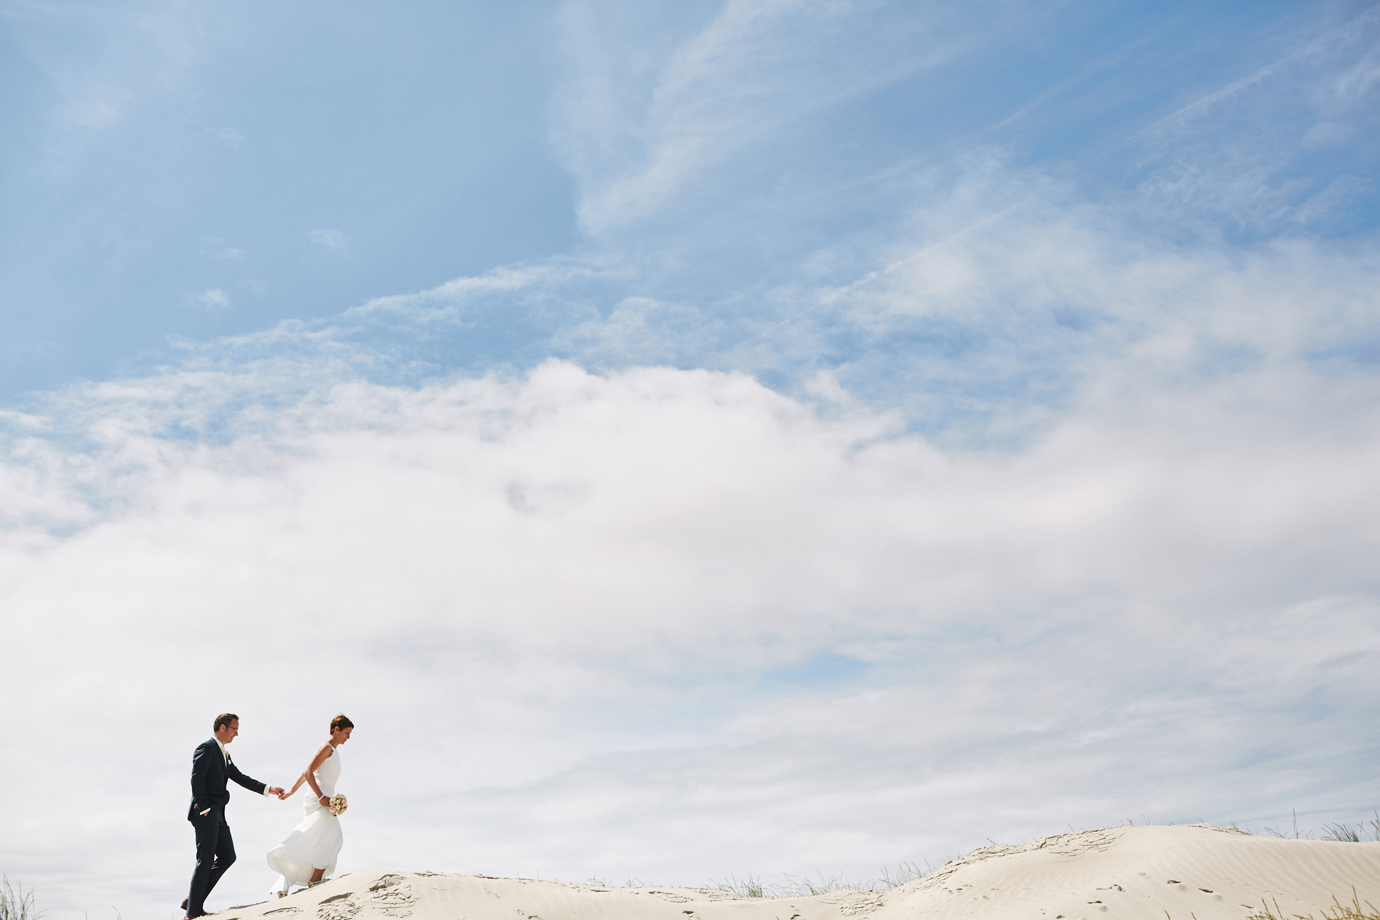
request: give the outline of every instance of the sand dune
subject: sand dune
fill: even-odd
[[[360,871],[275,901],[222,912],[221,920],[556,920],[902,920],[908,918],[1042,918],[1054,920],[1113,917],[1180,920],[1244,919],[1267,899],[1287,913],[1318,913],[1337,897],[1349,903],[1354,888],[1361,901],[1380,905],[1380,844],[1278,839],[1207,826],[1121,827],[1059,835],[1019,846],[987,846],[948,864],[920,880],[883,892],[847,891],[797,898],[747,898],[719,891],[674,887],[614,888],[545,881],[424,873]]]

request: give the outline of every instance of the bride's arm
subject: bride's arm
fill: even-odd
[[[290,797],[306,782],[316,794],[318,801],[324,796],[315,780],[314,773],[332,752],[330,744],[326,741],[318,750],[308,766],[284,797]]]

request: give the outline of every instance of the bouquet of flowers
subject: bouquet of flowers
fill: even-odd
[[[346,797],[342,794],[336,794],[330,799],[329,810],[333,816],[338,816],[346,811],[348,804]]]

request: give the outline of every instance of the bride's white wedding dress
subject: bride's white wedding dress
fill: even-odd
[[[321,805],[308,787],[304,803],[304,818],[283,842],[268,852],[267,861],[270,867],[279,874],[273,892],[287,892],[292,885],[307,885],[316,868],[324,869],[322,877],[327,877],[334,871],[338,855],[343,843],[343,835],[338,817],[331,814],[329,809]],[[341,771],[340,752],[336,747],[314,773],[318,786],[327,797],[333,797]]]

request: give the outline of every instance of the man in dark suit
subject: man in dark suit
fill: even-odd
[[[238,733],[239,721],[234,713],[222,713],[213,722],[213,737],[202,743],[195,750],[191,777],[192,799],[187,818],[195,828],[197,861],[188,896],[181,904],[188,920],[206,915],[203,901],[236,858],[231,832],[225,818],[225,807],[229,800],[227,781],[232,780],[255,793],[283,797],[282,787],[270,787],[245,775],[235,766],[228,753],[227,746]]]

